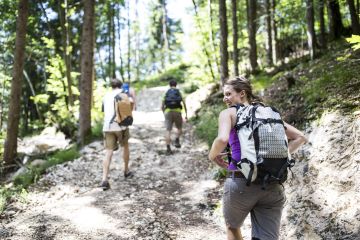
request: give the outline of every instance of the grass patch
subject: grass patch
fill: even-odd
[[[26,172],[17,176],[14,180],[14,185],[21,188],[25,188],[25,189],[33,183],[37,181],[42,174],[46,171],[46,169],[52,166],[60,164],[77,158],[81,155],[80,154],[76,148],[77,147],[72,147],[72,148],[65,150],[59,151],[49,156],[46,163],[40,166],[34,167],[28,166],[28,168]]]
[[[27,166],[27,171],[24,173],[19,175],[15,178],[13,182],[13,186],[9,187],[4,186],[0,186],[0,215],[5,209],[7,204],[10,199],[15,199],[19,201],[26,201],[27,192],[26,189],[32,184],[37,181],[43,173],[45,173],[47,168],[78,158],[80,154],[75,146],[69,149],[60,151],[55,153],[48,156],[46,163],[37,167]]]
[[[259,73],[258,75],[254,75],[251,81],[253,92],[260,92],[267,88],[268,87],[277,79],[277,75],[273,76],[275,77],[265,74],[267,73]]]

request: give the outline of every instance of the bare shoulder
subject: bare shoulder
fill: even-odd
[[[234,108],[227,108],[223,110],[222,110],[219,115],[219,118],[234,118],[236,115],[236,109]]]

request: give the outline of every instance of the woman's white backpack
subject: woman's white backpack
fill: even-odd
[[[241,150],[241,160],[237,165],[239,169],[244,175],[247,180],[247,185],[250,185],[250,183],[256,181],[264,185],[263,187],[270,182],[276,181],[282,183],[287,179],[287,168],[291,168],[294,164],[294,160],[291,159],[288,148],[288,141],[285,132],[285,127],[280,114],[276,109],[270,106],[266,106],[260,103],[246,105],[248,106],[240,105],[237,108],[237,121],[236,125],[237,133],[240,142]]]

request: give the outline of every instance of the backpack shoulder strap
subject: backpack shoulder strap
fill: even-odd
[[[241,113],[239,113],[239,109],[242,107],[245,108],[250,106],[251,105],[247,106],[246,106],[242,104],[238,104],[230,107],[236,107],[237,111],[236,122],[235,128],[238,132],[238,130],[246,125],[248,125],[251,119],[248,116],[246,120],[247,121],[242,122],[244,123],[238,124]]]
[[[116,105],[118,100],[121,100],[121,98],[119,94],[116,94],[114,98],[114,112],[113,116],[110,121],[109,123],[110,125],[113,121],[114,123],[114,119],[116,118],[117,109]]]

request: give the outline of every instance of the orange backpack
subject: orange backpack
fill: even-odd
[[[114,97],[114,104],[115,112],[111,122],[115,121],[116,122],[121,126],[128,126],[132,125],[133,121],[132,112],[132,104],[133,104],[130,98],[126,93],[122,92],[121,92]]]

